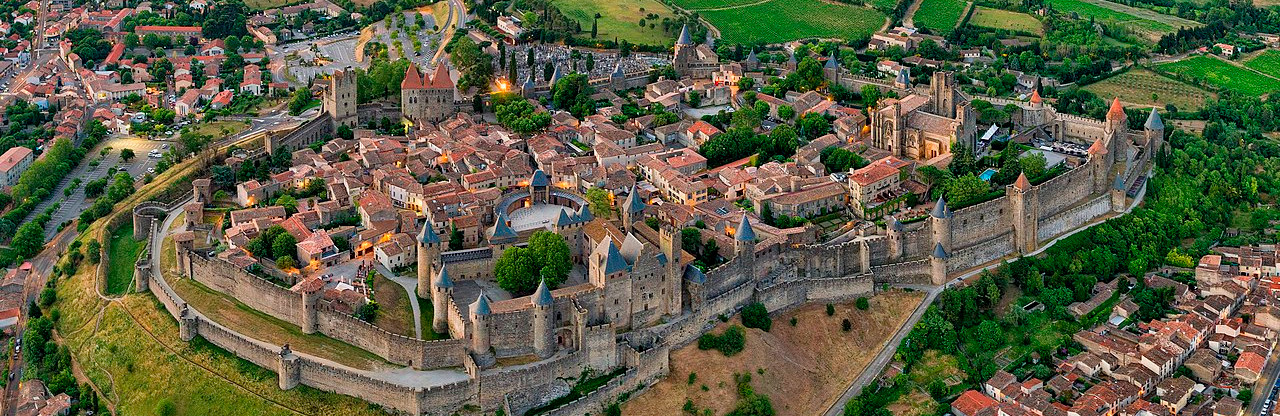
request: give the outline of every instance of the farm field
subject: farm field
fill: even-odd
[[[661,26],[661,19],[674,17],[672,10],[659,1],[652,0],[605,1],[592,0],[552,0],[564,15],[577,21],[585,31],[590,29],[594,15],[598,13],[602,16],[598,21],[598,37],[602,39],[624,39],[637,44],[649,44],[656,45],[672,43],[679,33],[665,33]],[[656,14],[658,18],[646,23],[645,27],[639,26],[639,21],[649,14]]]
[[[968,23],[977,26],[995,29],[1001,29],[1039,34],[1043,34],[1043,26],[1041,22],[1029,14],[978,6]]]
[[[962,16],[967,4],[965,0],[920,0],[922,1],[913,17],[914,24],[918,27],[923,27],[945,32],[951,31]]]
[[[1208,56],[1198,56],[1192,58],[1160,65],[1159,68],[1180,75],[1183,79],[1199,80],[1212,87],[1252,95],[1261,95],[1270,93],[1280,90],[1280,81],[1253,70],[1236,66],[1216,58]]]
[[[715,350],[699,350],[695,344],[671,351],[671,370],[669,375],[646,392],[623,404],[622,414],[633,416],[657,416],[680,415],[687,400],[712,414],[723,415],[732,411],[737,397],[733,374],[750,373],[755,392],[768,395],[779,415],[820,415],[868,364],[923,299],[923,293],[894,290],[871,297],[869,310],[858,310],[853,301],[834,305],[835,315],[827,316],[824,303],[810,303],[773,317],[771,330],[767,332],[752,328],[746,329],[745,350],[729,358]],[[741,323],[735,318],[714,328],[713,333],[721,333],[731,324]],[[842,322],[845,318],[852,324],[849,331],[842,330]]]
[[[1132,30],[1145,37],[1154,41],[1164,34],[1176,31],[1179,27],[1199,27],[1200,23],[1144,9],[1136,8],[1103,0],[1048,0],[1054,9],[1065,12],[1074,12],[1085,18],[1091,17],[1101,21],[1107,21],[1116,22]]]
[[[760,2],[763,0],[674,0],[673,4],[685,10],[697,10],[714,9],[747,5]]]
[[[878,10],[891,10],[895,8],[898,4],[898,0],[872,0],[871,5]]]
[[[872,9],[824,2],[820,0],[771,0],[766,2],[733,9],[701,12],[702,17],[720,30],[724,42],[739,43],[778,43],[807,38],[839,38],[846,39],[869,35],[880,28],[884,23],[885,15]]]
[[[1245,66],[1268,75],[1280,78],[1280,51],[1274,50],[1266,50],[1245,62]]]
[[[1201,88],[1172,79],[1148,70],[1136,69],[1086,86],[1083,88],[1103,98],[1119,97],[1121,101],[1132,105],[1151,106],[1163,108],[1165,104],[1172,104],[1182,111],[1196,110],[1202,107],[1207,99],[1216,95]],[[1157,95],[1153,101],[1152,94]]]

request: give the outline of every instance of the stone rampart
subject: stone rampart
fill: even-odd
[[[1040,208],[1039,212],[1041,220],[1051,217],[1087,199],[1093,192],[1093,170],[1089,164],[1084,164],[1049,180],[1037,186]]]
[[[301,296],[264,279],[250,274],[221,259],[205,257],[193,252],[187,252],[191,266],[191,278],[212,289],[230,296],[258,311],[262,312],[300,327],[303,323],[302,314]]]
[[[928,258],[893,263],[872,267],[873,277],[875,283],[898,284],[921,283],[926,284],[930,282],[930,265]]]
[[[951,221],[952,231],[952,243],[951,250],[955,251],[983,241],[989,240],[995,232],[1007,232],[1013,225],[1011,214],[1009,197],[1002,196],[992,200],[954,211]]]
[[[1037,239],[1043,243],[1069,231],[1073,230],[1107,214],[1111,208],[1111,199],[1109,195],[1103,194],[1069,208],[1053,216],[1041,219],[1037,231]]]
[[[1012,233],[1008,227],[1003,227],[1004,232],[989,237],[989,239],[969,246],[954,250],[948,260],[948,267],[950,271],[960,271],[979,266],[991,261],[1016,253],[1017,251],[1014,245]]]
[[[835,278],[801,279],[784,281],[758,290],[756,294],[756,301],[763,303],[770,312],[774,312],[795,307],[810,301],[833,301],[871,295],[874,290],[874,283],[870,274],[857,275]]]

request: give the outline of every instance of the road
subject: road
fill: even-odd
[[[79,234],[73,229],[69,228],[57,234],[55,238],[35,257],[30,260],[33,266],[33,272],[25,281],[23,290],[26,301],[21,305],[22,312],[13,329],[16,334],[21,334],[25,326],[28,315],[27,309],[36,299],[41,291],[45,286],[53,268],[62,253]],[[5,387],[3,393],[3,403],[0,403],[0,416],[8,416],[13,414],[13,404],[17,403],[18,382],[10,382]],[[22,380],[23,375],[23,357],[21,353],[15,353],[10,356],[8,367],[13,374],[12,381]]]
[[[880,374],[896,352],[896,348],[919,320],[927,308],[943,289],[963,283],[967,279],[977,275],[988,268],[998,266],[1004,262],[994,262],[989,265],[971,270],[948,282],[944,286],[922,285],[898,285],[897,287],[928,291],[928,296],[899,329],[894,336],[838,399],[828,409],[824,416],[842,416],[844,407],[847,402],[861,393],[862,389],[869,384]],[[1100,224],[1113,217],[1103,217],[1071,231],[1043,244],[1035,251],[1025,254],[1025,256],[1034,256],[1039,254],[1061,240]],[[1140,204],[1148,187],[1144,186],[1131,204],[1120,215],[1129,213]],[[1153,175],[1149,170],[1148,175]]]
[[[1275,400],[1277,393],[1280,393],[1280,389],[1277,389],[1278,378],[1280,378],[1280,354],[1271,354],[1267,362],[1261,377],[1255,384],[1253,400],[1244,412],[1245,415],[1250,415],[1269,416],[1270,412],[1264,413],[1261,409],[1264,403],[1270,400]],[[1274,403],[1271,408],[1274,410]]]

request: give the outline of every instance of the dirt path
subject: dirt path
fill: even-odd
[[[969,16],[969,15],[975,4],[975,3],[971,1],[967,3],[965,8],[959,18],[954,25],[953,29],[958,29],[962,23],[966,21],[965,17]]]
[[[915,28],[913,19],[915,14],[918,10],[923,0],[912,0],[912,3],[909,7],[904,14],[903,21],[903,26],[910,28]]]

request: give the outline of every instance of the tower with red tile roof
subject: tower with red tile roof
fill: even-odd
[[[415,64],[410,64],[401,85],[401,109],[404,120],[412,125],[427,123],[436,123],[444,120],[456,113],[455,98],[456,86],[450,75],[447,65],[443,63],[435,68],[432,75],[423,74]]]

